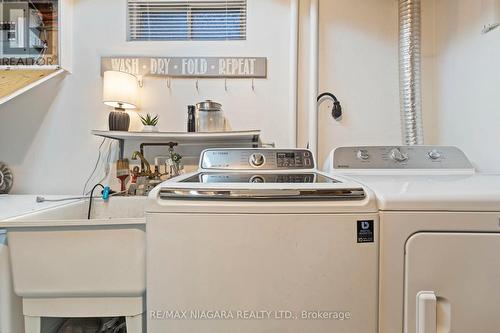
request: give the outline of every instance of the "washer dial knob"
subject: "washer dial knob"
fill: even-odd
[[[265,156],[259,153],[256,153],[251,155],[249,161],[252,166],[257,167],[261,167],[263,166],[265,162]]]
[[[357,153],[357,157],[359,160],[363,160],[364,161],[368,160],[370,156],[369,155],[367,151],[365,150],[359,150]]]
[[[261,176],[257,176],[259,175],[251,177],[250,182],[251,183],[265,183],[265,179]]]
[[[406,162],[409,158],[408,154],[404,153],[398,148],[394,148],[393,150],[392,148],[390,155],[391,159],[392,159],[397,162]]]
[[[430,151],[429,150],[428,157],[432,160],[437,160],[441,158],[441,153],[438,151],[434,149]]]

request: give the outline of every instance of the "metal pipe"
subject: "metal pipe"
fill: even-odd
[[[291,130],[292,136],[292,147],[297,147],[297,136],[298,98],[298,56],[299,48],[298,50],[299,32],[299,0],[291,0],[290,3],[290,61],[289,59],[290,67],[290,84],[289,88],[290,94],[290,112],[292,116]]]
[[[310,38],[309,73],[309,87],[308,120],[308,136],[309,148],[313,153],[316,159],[318,154],[318,114],[317,110],[318,106],[317,102],[318,90],[319,62],[319,0],[310,0]]]
[[[421,0],[399,0],[399,50],[400,54],[399,58],[400,68],[400,96],[403,138],[403,142],[408,145],[420,145],[424,143],[423,136],[422,113],[421,84]]]

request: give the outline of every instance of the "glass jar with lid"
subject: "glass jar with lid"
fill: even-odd
[[[221,132],[225,131],[226,127],[226,120],[222,108],[221,104],[211,100],[207,100],[196,104],[196,132]]]

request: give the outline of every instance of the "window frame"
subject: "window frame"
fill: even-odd
[[[127,42],[158,42],[181,41],[243,41],[247,40],[248,4],[248,0],[226,0],[225,2],[234,4],[243,3],[239,8],[239,18],[232,21],[235,27],[234,30],[239,26],[239,30],[238,34],[231,37],[228,32],[232,30],[226,28],[219,36],[212,32],[208,31],[206,37],[196,37],[196,29],[193,18],[193,12],[205,10],[207,14],[216,13],[219,9],[215,7],[209,7],[215,2],[223,3],[224,1],[182,0],[180,1],[175,0],[151,1],[148,3],[164,3],[181,4],[186,7],[185,11],[186,21],[185,25],[186,35],[177,37],[173,36],[158,36],[157,38],[149,36],[142,38],[134,36],[132,25],[132,21],[138,17],[132,19],[131,6],[140,2],[136,0],[127,0],[126,13],[126,38]],[[220,7],[221,12],[226,12],[226,23],[228,15],[227,8]],[[145,0],[143,2],[146,6],[149,1]],[[136,26],[140,23],[135,23]],[[167,35],[169,32],[165,32]]]

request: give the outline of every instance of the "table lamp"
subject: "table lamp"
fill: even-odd
[[[114,131],[128,131],[130,123],[130,118],[126,111],[128,109],[132,110],[137,108],[138,82],[136,76],[128,73],[116,71],[104,71],[103,96],[103,103],[108,106],[115,108],[109,115],[109,130]]]

